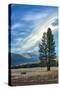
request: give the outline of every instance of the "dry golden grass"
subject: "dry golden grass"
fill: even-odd
[[[58,82],[58,68],[56,67],[51,67],[51,70],[49,71],[48,72],[46,67],[42,68],[40,67],[36,67],[38,68],[26,68],[16,69],[12,69],[11,72],[11,84],[14,85],[25,85],[38,84],[43,84],[56,83]]]

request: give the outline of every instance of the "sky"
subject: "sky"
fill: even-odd
[[[47,32],[47,28],[50,27],[52,29],[52,33],[54,34],[55,45],[56,55],[58,52],[58,7],[52,6],[46,6],[34,5],[30,5],[16,4],[12,4],[10,5],[11,11],[9,12],[10,16],[9,19],[10,17],[11,23],[9,25],[9,34],[11,31],[11,44],[10,42],[11,52],[14,53],[19,53],[19,54],[23,53],[32,52],[37,54],[38,52],[38,45],[41,41],[42,36],[44,32]]]

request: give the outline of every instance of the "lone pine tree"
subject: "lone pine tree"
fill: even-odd
[[[50,68],[50,60],[53,60],[54,59],[56,55],[55,50],[55,44],[54,37],[50,28],[48,28],[47,33],[47,69],[49,72]]]
[[[44,31],[41,41],[41,44],[39,44],[39,51],[41,63],[42,64],[43,64],[43,60],[47,59],[47,35]],[[41,66],[42,66],[43,65],[41,65]]]
[[[41,42],[39,45],[39,52],[40,56],[39,54],[40,57],[39,57],[41,61],[44,59],[46,59],[47,63],[47,69],[49,72],[50,68],[50,60],[53,60],[54,59],[56,54],[55,53],[55,46],[54,37],[50,28],[49,27],[46,34],[44,31]]]

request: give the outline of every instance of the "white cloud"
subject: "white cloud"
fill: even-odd
[[[14,24],[11,26],[11,29],[13,30],[22,26],[22,24],[18,22]]]
[[[26,13],[26,15],[24,15],[23,19],[22,17],[22,20],[29,21],[34,21],[44,18],[48,16],[48,13],[46,13],[36,12],[38,13],[34,12],[30,11],[31,12]]]
[[[16,38],[16,42],[18,42],[18,43],[24,39],[22,38],[18,38],[20,37]]]

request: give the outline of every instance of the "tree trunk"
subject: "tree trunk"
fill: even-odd
[[[47,70],[50,71],[50,67],[51,66],[47,67]]]
[[[50,71],[50,58],[48,58],[47,63],[47,71]]]

